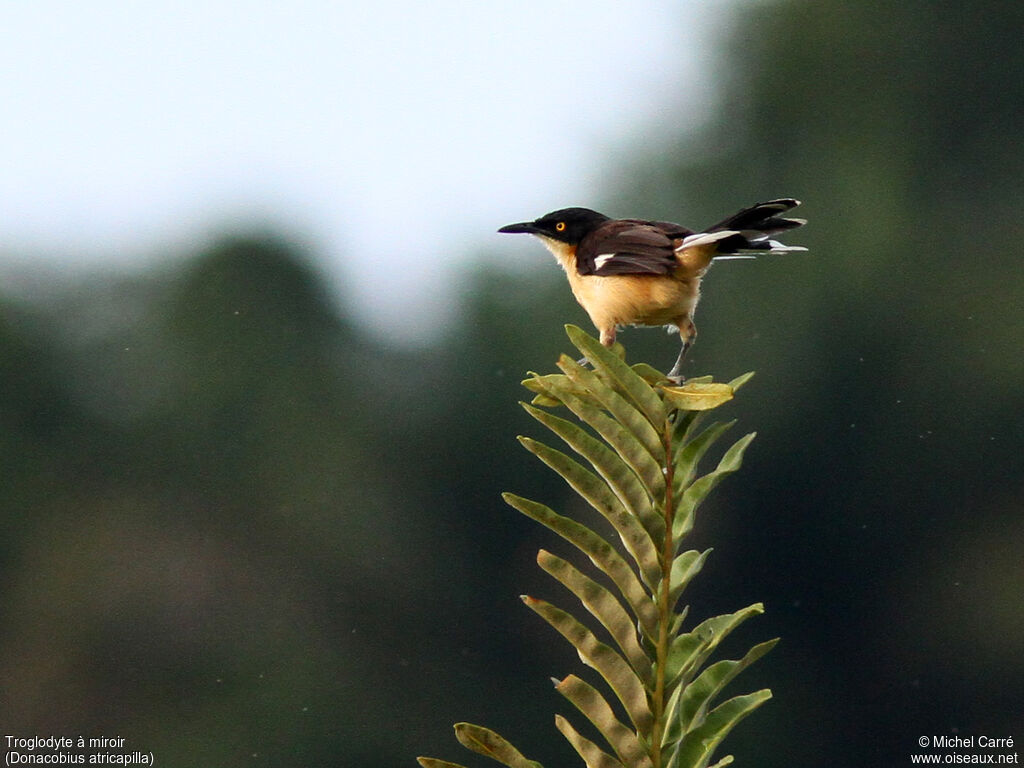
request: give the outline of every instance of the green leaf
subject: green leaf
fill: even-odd
[[[459,764],[447,761],[422,756],[416,758],[418,763],[424,768],[466,768]]]
[[[663,712],[663,722],[665,726],[661,737],[662,755],[662,764],[668,762],[671,755],[678,743],[682,731],[679,725],[677,716],[681,695],[687,686],[676,686],[668,696],[668,700]]]
[[[664,394],[666,402],[675,408],[682,410],[702,411],[713,409],[732,399],[735,391],[727,384],[708,381],[689,380],[684,385],[676,387],[662,386],[661,389]]]
[[[602,381],[594,372],[584,368],[568,356],[562,355],[557,363],[560,369],[578,386],[585,389],[603,405],[605,409],[641,443],[655,461],[663,462],[665,457],[664,445],[659,434],[645,415],[621,395]]]
[[[597,473],[605,480],[627,510],[637,516],[654,541],[660,540],[665,530],[664,520],[655,512],[650,496],[636,475],[617,454],[606,445],[572,422],[523,403],[524,409],[538,421],[552,431],[581,456],[588,461]]]
[[[541,375],[530,371],[530,377],[520,382],[524,387],[540,396],[555,402],[558,406],[564,405],[564,399],[568,397],[574,397],[582,400],[596,407],[601,407],[601,401],[586,388],[578,384],[564,374],[553,374]]]
[[[561,400],[559,400],[546,394],[538,394],[530,401],[530,405],[548,407],[558,407],[563,405]]]
[[[543,375],[531,371],[528,378],[521,381],[521,385],[532,392],[537,393],[545,393],[549,387],[561,383],[564,385],[568,383],[567,377],[562,374],[549,374]]]
[[[688,616],[689,610],[689,605],[683,607],[683,609],[673,617],[670,623],[670,637],[674,638],[678,635],[684,622]]]
[[[716,422],[708,427],[697,436],[687,440],[682,449],[677,452],[675,461],[676,465],[675,478],[683,487],[691,481],[699,462],[714,443],[735,424],[735,420],[728,422]]]
[[[672,381],[663,373],[649,364],[640,362],[630,366],[634,373],[635,373],[648,384],[653,387],[662,384],[667,384]]]
[[[635,516],[629,513],[604,481],[565,454],[527,437],[519,437],[520,443],[565,479],[567,483],[611,524],[618,534],[624,546],[636,562],[647,586],[653,590],[662,577],[657,550],[647,531]]]
[[[575,675],[569,675],[556,686],[556,690],[568,699],[597,729],[616,753],[622,763],[631,768],[651,768],[651,762],[643,746],[634,732],[618,720],[609,704],[597,690]]]
[[[646,491],[654,499],[662,498],[665,488],[665,483],[661,465],[629,430],[602,410],[571,394],[560,394],[562,401],[577,417],[590,426],[614,449],[618,456],[636,475],[642,482]]]
[[[702,768],[706,766],[716,748],[737,723],[766,701],[771,698],[771,691],[767,689],[730,699],[711,711],[702,725],[686,734],[673,755],[668,768]]]
[[[506,740],[494,731],[483,727],[464,722],[454,725],[457,740],[467,748],[479,754],[486,756],[511,768],[543,768],[540,763],[527,759],[514,747]]]
[[[735,378],[727,384],[735,391],[737,391],[742,387],[751,379],[755,376],[755,371],[750,371]]]
[[[625,599],[628,605],[637,617],[641,628],[649,637],[657,637],[658,617],[657,608],[650,596],[644,589],[636,575],[619,553],[605,540],[585,526],[567,517],[560,515],[544,505],[506,492],[502,497],[508,504],[527,516],[546,526],[574,545],[590,558],[594,565],[609,576]]]
[[[710,665],[705,669],[683,689],[677,720],[681,732],[685,732],[702,724],[708,707],[713,700],[737,675],[771,650],[779,642],[777,638],[756,645],[740,660],[723,660]]]
[[[598,671],[608,684],[622,704],[638,732],[646,732],[653,724],[653,716],[648,705],[646,690],[641,680],[623,658],[609,646],[599,641],[590,630],[565,611],[545,601],[523,595],[523,602],[547,621],[575,647],[584,663]]]
[[[564,717],[556,714],[556,726],[581,757],[588,768],[624,768],[623,764],[602,750],[593,742],[579,734]]]
[[[726,614],[710,618],[701,623],[690,632],[680,635],[672,641],[666,666],[666,688],[670,689],[690,678],[725,637],[733,630],[747,619],[764,612],[763,604],[757,603],[731,614]]]
[[[630,399],[640,409],[655,428],[660,429],[666,418],[665,406],[658,395],[636,370],[631,368],[621,359],[606,349],[595,339],[574,325],[566,325],[566,331],[571,341],[606,379],[614,383],[624,395]]]
[[[677,411],[672,412],[672,447],[674,455],[678,453],[692,437],[692,433],[695,431],[705,412],[693,411]]]
[[[537,560],[540,567],[576,595],[584,606],[605,628],[620,648],[633,669],[646,685],[652,685],[652,671],[650,659],[640,646],[632,620],[621,604],[610,591],[581,572],[565,560],[542,549],[538,554]]]
[[[670,586],[669,603],[670,607],[674,607],[686,586],[701,570],[708,556],[712,550],[710,548],[701,552],[690,550],[679,555],[674,559],[670,575]]]
[[[678,540],[692,528],[695,510],[700,503],[717,485],[720,481],[740,468],[744,452],[757,433],[749,433],[734,444],[723,456],[715,470],[693,482],[682,495],[673,524],[673,537]]]

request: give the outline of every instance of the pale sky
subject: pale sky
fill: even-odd
[[[460,2],[456,0],[351,2],[228,2],[0,0],[0,261],[33,260],[52,270],[99,263],[132,266],[174,245],[183,254],[218,231],[266,222],[310,245],[362,318],[374,324],[400,311],[417,328],[431,325],[460,264],[482,248],[541,264],[547,254],[520,239],[495,236],[496,227],[567,205],[594,205],[612,192],[600,180],[620,148],[648,131],[684,131],[707,114],[714,102],[715,44],[725,25],[727,4],[689,0]]]

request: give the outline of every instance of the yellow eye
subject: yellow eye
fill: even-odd
[[[561,232],[562,232],[566,229],[566,225],[565,222],[558,222],[555,227],[556,231]]]

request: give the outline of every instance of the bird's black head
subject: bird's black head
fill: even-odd
[[[572,207],[551,212],[531,222],[524,222],[508,225],[498,229],[499,233],[527,233],[549,238],[575,246],[590,232],[603,223],[609,220],[607,216],[587,208]]]

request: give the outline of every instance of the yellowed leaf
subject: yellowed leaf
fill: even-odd
[[[724,383],[691,381],[677,387],[662,386],[661,389],[665,396],[666,402],[677,409],[695,411],[710,410],[732,399],[734,395],[734,389],[729,385]]]

